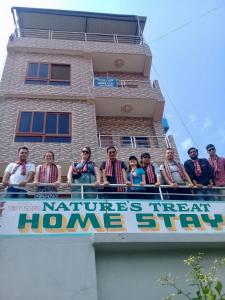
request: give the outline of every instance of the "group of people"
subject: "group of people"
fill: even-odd
[[[172,148],[167,148],[164,161],[159,167],[156,162],[152,162],[150,153],[146,152],[141,154],[139,162],[137,157],[132,154],[129,158],[129,167],[126,166],[125,162],[117,159],[117,151],[115,147],[111,146],[107,148],[107,159],[101,164],[100,169],[91,159],[91,149],[87,146],[83,147],[80,160],[72,162],[67,175],[67,183],[71,188],[71,194],[73,198],[81,198],[81,191],[86,199],[95,199],[98,191],[98,198],[120,198],[159,199],[159,186],[165,185],[167,186],[162,188],[168,199],[179,200],[205,199],[206,194],[213,194],[211,188],[214,186],[225,187],[225,158],[217,156],[215,146],[209,143],[206,148],[209,155],[208,159],[202,158],[198,158],[198,150],[192,146],[188,151],[189,158],[183,165],[174,159],[174,152]],[[24,146],[18,149],[18,161],[11,163],[6,167],[2,183],[6,190],[6,198],[23,198],[27,197],[27,192],[25,186],[29,183],[36,187],[35,197],[42,198],[53,198],[57,197],[57,189],[61,182],[61,167],[55,163],[54,153],[50,150],[44,154],[43,163],[35,168],[33,163],[28,162],[29,149]],[[210,201],[216,198],[211,197]],[[220,194],[223,195],[221,190]]]

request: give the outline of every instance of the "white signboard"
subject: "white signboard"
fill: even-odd
[[[49,234],[53,235],[62,234],[87,234],[100,232],[105,233],[109,232],[140,233],[185,233],[189,234],[194,233],[225,233],[225,206],[218,202],[165,201],[127,200],[96,200],[88,201],[68,199],[64,200],[59,199],[55,200],[43,200],[29,201],[25,199],[22,201],[1,201],[0,212],[0,235],[42,235]]]

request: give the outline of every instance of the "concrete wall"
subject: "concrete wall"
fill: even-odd
[[[202,251],[206,253],[207,262],[214,258],[221,258],[224,254],[224,237],[216,235],[203,235],[199,234],[193,238],[192,235],[169,235],[141,234],[125,234],[95,234],[94,236],[20,237],[0,237],[0,264],[1,268],[0,277],[0,300],[37,300],[41,299],[50,300],[134,300],[144,299],[153,300],[159,300],[168,295],[171,290],[160,286],[158,279],[169,272],[178,277],[178,285],[186,289],[185,277],[188,269],[182,261],[190,255]],[[225,280],[225,274],[224,269],[219,272],[220,279]]]

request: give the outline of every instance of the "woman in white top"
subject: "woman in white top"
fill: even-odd
[[[51,151],[49,151],[44,154],[43,160],[44,158],[44,162],[42,165],[38,165],[36,171],[35,177],[34,184],[43,183],[50,183],[54,185],[48,186],[41,186],[37,187],[37,192],[36,197],[41,198],[56,198],[57,196],[57,187],[61,182],[61,168],[60,166],[55,164],[54,157],[54,153]]]

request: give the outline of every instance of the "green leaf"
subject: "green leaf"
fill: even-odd
[[[205,295],[209,293],[209,288],[207,286],[203,288],[203,292]]]
[[[223,286],[221,281],[217,281],[215,288],[215,289],[220,296]]]

